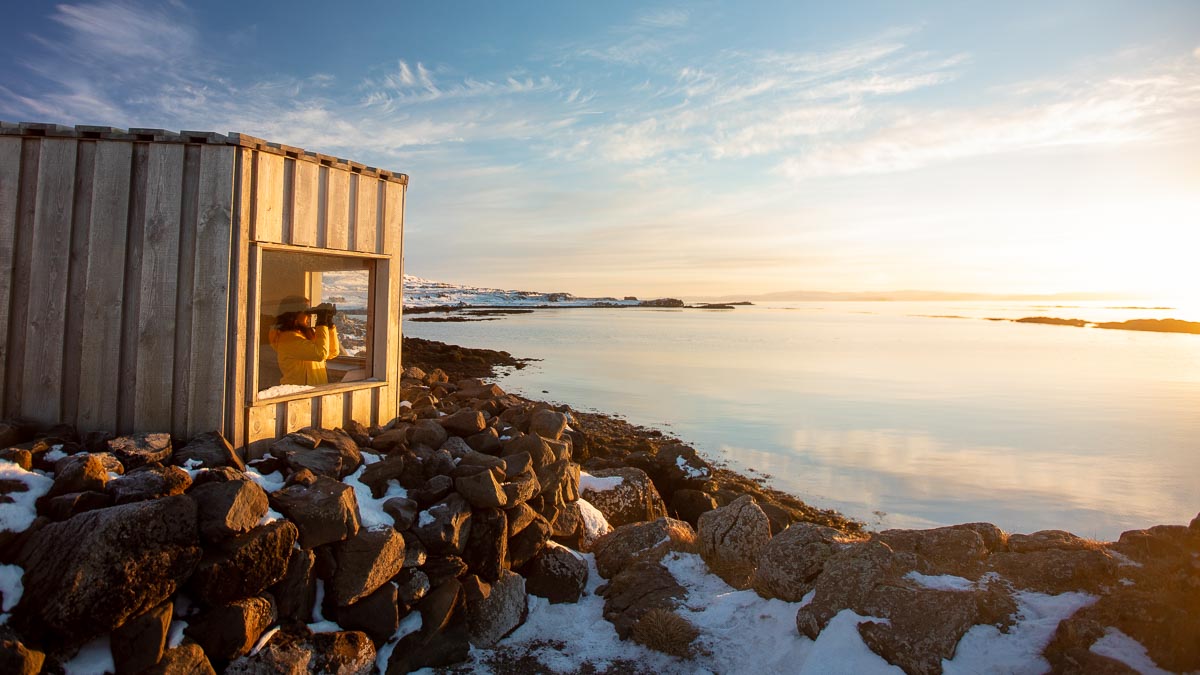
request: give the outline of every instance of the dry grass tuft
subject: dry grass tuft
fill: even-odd
[[[688,658],[691,654],[691,645],[700,632],[688,621],[671,611],[655,607],[643,615],[633,627],[632,636],[634,641],[651,649],[682,658]]]

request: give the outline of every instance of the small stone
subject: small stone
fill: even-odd
[[[430,581],[427,575],[422,570],[411,568],[404,568],[395,578],[398,593],[397,600],[410,608],[424,598],[431,588]]]
[[[442,500],[454,490],[455,480],[446,475],[435,475],[427,480],[421,487],[408,492],[410,498],[422,506],[429,506]]]
[[[471,509],[469,503],[455,492],[443,499],[419,514],[417,523],[412,530],[429,551],[438,553],[447,552],[462,553],[469,533]]]
[[[163,464],[170,462],[172,454],[172,446],[170,434],[164,433],[144,433],[118,437],[108,442],[109,449],[121,462],[127,471],[152,462]]]
[[[415,500],[404,497],[394,497],[386,500],[382,507],[385,513],[393,518],[395,530],[402,532],[409,529],[415,521],[420,510],[420,506]]]

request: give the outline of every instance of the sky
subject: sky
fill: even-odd
[[[61,4],[31,0],[8,7],[0,31],[0,120],[245,133],[410,174],[405,231],[405,272],[445,282],[590,295],[737,295],[795,290],[860,291],[915,289],[993,293],[1106,292],[1200,298],[1200,2],[845,2],[754,1],[644,2],[112,2]]]

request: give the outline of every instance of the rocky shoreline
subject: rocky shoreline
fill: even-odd
[[[521,367],[509,354],[406,339],[402,414],[381,428],[303,429],[275,442],[265,457],[243,461],[217,433],[186,440],[155,433],[121,437],[60,427],[38,430],[11,421],[0,430],[0,672],[78,672],[81,663],[118,673],[402,673],[426,667],[451,668],[471,658],[497,672],[548,672],[529,650],[509,648],[504,640],[528,620],[534,596],[558,606],[602,600],[604,631],[661,653],[681,670],[694,670],[709,650],[676,571],[690,560],[749,597],[768,599],[789,616],[791,641],[821,640],[845,625],[872,653],[910,673],[941,673],[967,635],[1020,633],[1021,608],[1037,598],[1069,600],[1071,608],[1030,654],[1057,672],[1137,673],[1109,647],[1121,639],[1140,646],[1151,665],[1179,672],[1200,669],[1200,522],[1125,532],[1117,542],[1095,542],[1059,530],[1011,535],[988,523],[866,533],[858,523],[711,464],[679,440],[613,418],[519,398],[484,380],[495,366]],[[610,661],[582,667],[590,672],[649,672],[652,667]]]

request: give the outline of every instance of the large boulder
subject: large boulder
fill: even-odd
[[[188,494],[197,502],[200,534],[208,542],[217,542],[239,534],[245,533],[256,527],[266,513],[269,507],[267,493],[257,484],[248,478],[222,482],[210,482],[194,487]]]
[[[276,612],[270,597],[254,597],[236,601],[230,604],[211,608],[190,621],[183,633],[197,642],[211,660],[223,663],[249,652],[262,634],[276,619]]]
[[[449,434],[461,437],[469,436],[481,432],[486,428],[487,424],[482,413],[474,410],[463,409],[440,419],[439,421]]]
[[[50,635],[67,644],[79,644],[96,635],[107,632],[163,603],[190,577],[201,556],[198,536],[196,504],[189,497],[181,495],[83,513],[61,522],[47,524],[28,538],[17,557],[17,564],[24,569],[24,592],[12,619],[19,629]]]
[[[466,659],[470,649],[470,636],[467,621],[464,590],[458,579],[450,579],[430,591],[418,604],[421,621],[419,629],[402,637],[394,648],[387,664],[385,675],[402,675],[422,668],[452,665]]]
[[[284,575],[270,590],[276,601],[277,616],[281,622],[308,623],[312,621],[312,611],[316,597],[316,588],[314,571],[315,556],[312,550],[293,547],[290,553]]]
[[[460,495],[453,493],[419,514],[417,522],[411,530],[432,553],[450,552],[461,553],[464,549],[470,530],[471,509],[469,503]]]
[[[405,556],[405,544],[402,535],[389,527],[362,530],[355,536],[332,546],[332,561],[334,565],[327,591],[331,600],[340,606],[349,605],[372,593],[400,571],[403,565]]]
[[[559,440],[567,425],[567,417],[563,413],[548,409],[539,409],[534,411],[530,417],[529,428],[530,433],[549,440]]]
[[[602,594],[605,599],[603,617],[612,623],[619,637],[627,640],[638,621],[651,610],[658,609],[673,610],[686,595],[686,589],[678,583],[668,570],[658,562],[650,560],[640,560],[631,564],[614,577]]]
[[[590,477],[582,478],[580,484],[581,496],[601,512],[613,527],[619,527],[625,524],[650,521],[667,515],[666,506],[649,476],[641,469],[626,467],[593,471]]]
[[[698,536],[701,556],[712,571],[736,588],[746,588],[757,565],[759,554],[771,539],[769,520],[750,495],[743,495],[729,504],[699,516]]]
[[[113,631],[110,639],[111,651],[117,673],[137,673],[158,663],[162,657],[173,612],[173,602],[167,602],[127,622]]]
[[[475,647],[484,649],[492,647],[501,639],[523,624],[528,614],[528,608],[525,578],[508,570],[503,570],[499,579],[493,583],[489,583],[474,575],[469,576],[462,582],[466,598],[467,616],[471,642]]]
[[[422,419],[408,429],[408,441],[410,446],[423,445],[433,448],[440,448],[448,438],[447,430],[435,420],[429,419]]]
[[[162,498],[162,497],[183,494],[191,485],[192,481],[187,472],[175,466],[154,463],[140,466],[110,481],[105,485],[105,489],[115,504],[123,504]]]
[[[245,466],[241,458],[220,432],[209,432],[195,437],[183,447],[175,450],[172,461],[179,466],[185,466],[195,469],[199,468],[210,469],[222,467],[230,467],[240,471],[245,471]]]
[[[497,508],[475,509],[471,517],[471,525],[467,543],[463,553],[463,558],[470,570],[487,582],[497,582],[508,564],[508,524],[505,512]]]
[[[856,535],[848,535],[831,528],[810,523],[795,523],[771,539],[761,551],[751,585],[760,596],[767,598],[776,598],[789,602],[798,602],[814,588],[817,576],[823,571],[825,563],[833,554],[854,542],[861,542],[863,537]]]
[[[361,631],[367,634],[376,645],[382,645],[394,634],[399,624],[398,593],[396,584],[388,581],[368,595],[353,603],[344,607],[336,607],[333,611],[333,617],[339,625],[348,630]]]
[[[508,503],[508,497],[501,485],[504,475],[500,468],[482,470],[471,475],[461,476],[454,479],[455,488],[474,508],[504,508]]]
[[[934,575],[948,574],[977,578],[982,572],[984,562],[991,552],[979,531],[966,527],[954,526],[919,530],[886,530],[875,535],[878,540],[888,545],[907,566],[923,574]]]
[[[278,520],[256,528],[245,534],[207,549],[190,582],[190,586],[196,598],[210,605],[220,605],[259,594],[284,578],[298,535],[296,526],[285,520]]]
[[[508,567],[515,568],[523,565],[539,553],[549,541],[552,534],[552,529],[550,525],[544,518],[537,516],[534,520],[508,541]]]
[[[1099,548],[1070,550],[1055,548],[1049,548],[1025,553],[1002,552],[991,555],[988,559],[988,568],[1019,588],[1053,594],[1079,590],[1093,592],[1117,582],[1117,562],[1110,552]]]
[[[352,487],[326,476],[318,476],[310,483],[296,482],[270,494],[269,504],[296,525],[299,531],[299,543],[304,548],[310,548],[350,538],[358,532],[360,525],[358,504]]]
[[[109,451],[118,458],[127,471],[143,465],[156,462],[162,464],[169,463],[172,456],[172,445],[170,433],[140,433],[119,437],[108,441]]]
[[[697,545],[696,534],[686,522],[663,517],[650,522],[622,525],[598,540],[593,549],[598,571],[602,577],[612,579],[625,568],[641,560],[657,561],[669,551],[694,551]]]
[[[519,570],[520,574],[526,578],[526,589],[531,594],[547,598],[551,604],[577,602],[585,589],[589,574],[587,562],[579,554],[564,546],[550,542],[542,551]]]
[[[360,450],[353,440],[343,432],[339,434],[310,428],[300,432],[293,432],[274,442],[269,449],[271,455],[286,462],[293,471],[307,469],[317,474],[340,480],[357,469],[362,461]]]

